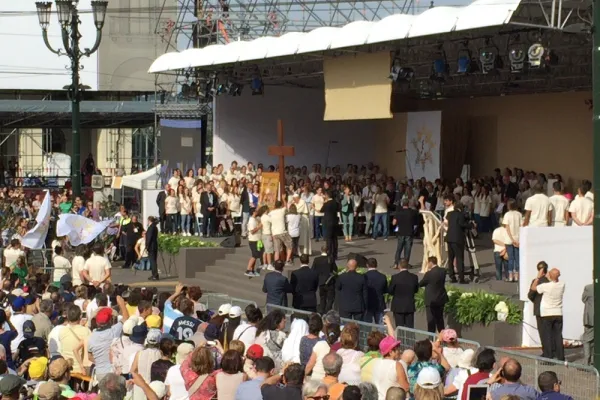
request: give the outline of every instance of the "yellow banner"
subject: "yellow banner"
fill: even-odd
[[[262,174],[262,179],[260,189],[259,206],[266,205],[271,209],[273,209],[278,198],[279,186],[279,172],[268,172]]]

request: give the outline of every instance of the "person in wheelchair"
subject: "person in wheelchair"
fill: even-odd
[[[231,212],[228,207],[226,202],[220,202],[217,211],[217,217],[219,234],[222,236],[228,236],[234,233],[234,224]]]

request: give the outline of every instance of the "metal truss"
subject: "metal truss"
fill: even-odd
[[[589,0],[529,0],[522,2],[517,13],[512,17],[511,24],[516,25],[545,29],[555,29],[575,33],[590,32],[592,23],[592,2]]]

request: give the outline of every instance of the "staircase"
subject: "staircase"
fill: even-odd
[[[198,284],[204,292],[223,293],[235,298],[253,301],[260,307],[264,307],[266,298],[266,294],[262,292],[264,277],[269,271],[261,271],[261,276],[250,278],[244,275],[250,257],[250,253],[247,246],[237,247],[233,253],[226,254],[224,258],[215,261],[214,265],[209,265],[204,268],[206,270],[196,272],[194,277],[190,283]],[[297,261],[294,266],[286,267],[283,274],[289,278],[292,271],[300,266]]]

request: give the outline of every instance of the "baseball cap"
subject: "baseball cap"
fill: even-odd
[[[48,367],[49,371],[49,378],[53,380],[61,380],[67,372],[71,369],[72,365],[69,361],[64,358],[60,357],[50,361],[50,363]]]
[[[130,340],[135,343],[140,344],[144,344],[146,337],[148,334],[148,330],[146,326],[144,325],[137,325],[133,327],[132,332],[130,336]]]
[[[219,330],[217,326],[213,324],[208,324],[204,332],[204,337],[208,340],[214,340],[218,339],[219,334]]]
[[[440,374],[435,368],[431,367],[424,367],[419,373],[417,379],[417,385],[425,389],[433,389],[437,387],[441,384],[441,379]]]
[[[39,380],[43,378],[45,373],[48,366],[48,359],[45,357],[39,357],[31,361],[29,365],[28,372],[31,379],[35,380]]]
[[[159,381],[152,381],[149,386],[152,389],[159,399],[160,399],[166,396],[167,390],[166,386],[163,382]]]
[[[123,325],[123,333],[126,335],[131,335],[134,327],[138,325],[138,317],[136,316],[130,316],[127,320]]]
[[[232,305],[228,303],[221,305],[218,310],[218,315],[221,316],[228,315],[232,307]]]
[[[384,356],[388,354],[401,344],[401,340],[397,340],[393,337],[391,336],[387,336],[380,342],[379,347],[380,353]]]
[[[253,360],[264,357],[264,351],[263,347],[257,344],[252,344],[247,350],[246,355],[249,359],[253,359]]]
[[[16,297],[12,302],[12,306],[13,310],[21,310],[26,304],[26,302],[24,298],[22,297]]]
[[[452,342],[456,342],[457,338],[457,334],[455,330],[451,329],[444,329],[441,334],[442,340],[442,341],[447,343]]]
[[[34,337],[34,335],[36,328],[34,322],[30,320],[28,320],[23,323],[23,336],[26,338],[30,338]]]
[[[8,395],[13,393],[22,387],[27,382],[22,378],[16,375],[6,374],[8,375],[3,375],[0,381],[0,393],[3,395]]]
[[[110,322],[112,317],[112,309],[108,307],[104,307],[97,311],[96,316],[96,320],[97,324],[102,325],[104,325]]]
[[[148,330],[148,334],[147,334],[145,343],[150,345],[154,345],[158,344],[161,338],[162,334],[160,330],[158,329],[153,328]]]
[[[229,311],[229,318],[236,318],[241,317],[242,313],[242,311],[241,307],[237,306],[232,306]]]
[[[40,384],[37,390],[37,396],[39,399],[52,400],[58,400],[62,390],[57,382],[51,381],[47,381]]]
[[[160,316],[156,315],[149,315],[145,320],[146,324],[149,329],[152,328],[160,329],[162,326],[162,320]]]
[[[190,343],[182,343],[177,347],[176,362],[180,366],[187,357],[194,349],[194,345]]]

